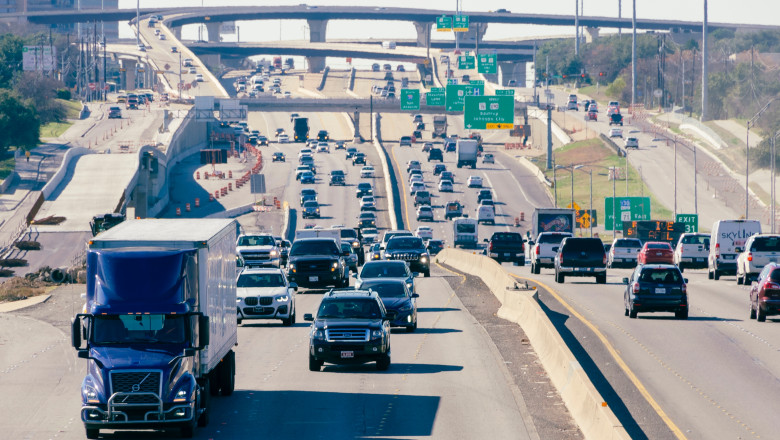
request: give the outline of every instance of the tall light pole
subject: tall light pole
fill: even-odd
[[[708,100],[708,45],[707,41],[708,37],[708,20],[707,13],[708,11],[707,0],[704,0],[704,13],[703,18],[702,41],[702,100],[701,121],[706,121],[709,119],[707,114]]]
[[[579,37],[579,0],[575,0],[575,56],[579,56],[579,42],[580,44]]]
[[[137,0],[136,17],[136,47],[140,46],[140,0]]]
[[[636,66],[637,62],[636,57],[636,0],[633,0],[632,17],[632,84],[632,92],[631,105],[634,106],[636,102],[636,89],[637,79]]]
[[[776,227],[776,192],[775,188],[776,172],[776,139],[780,134],[780,129],[773,136],[772,140],[771,161],[771,183],[770,187],[771,197],[771,227],[772,233],[775,233]]]
[[[618,18],[621,19],[622,17],[622,0],[618,0]],[[622,37],[622,26],[619,26],[618,29],[618,34],[619,38]]]
[[[677,205],[677,138],[676,134],[673,138],[674,144],[674,208],[675,220],[678,212]]]
[[[773,98],[763,107],[747,122],[746,139],[746,154],[745,197],[746,197],[745,204],[745,219],[747,220],[749,217],[749,151],[750,147],[749,142],[749,134],[751,126],[755,126],[756,123],[763,113],[768,109],[770,105],[776,98]]]

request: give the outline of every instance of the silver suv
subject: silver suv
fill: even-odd
[[[531,272],[538,275],[542,267],[555,268],[555,257],[558,252],[562,240],[567,237],[572,237],[572,233],[562,232],[541,232],[538,236],[531,249],[530,259],[531,263]]]
[[[685,268],[696,269],[708,268],[708,259],[710,244],[710,234],[698,233],[685,233],[680,236],[674,252],[674,262],[682,272]]]
[[[634,238],[618,238],[613,240],[608,256],[608,268],[616,268],[620,267],[631,268],[635,267],[637,263],[637,256],[642,247],[642,243],[641,240]]]
[[[766,264],[780,262],[780,235],[776,234],[758,234],[750,236],[746,241],[744,250],[739,255],[737,261],[737,269],[736,278],[737,284],[742,284],[749,285],[751,281],[757,279],[760,272]]]

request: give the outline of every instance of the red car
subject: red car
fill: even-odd
[[[760,322],[765,322],[767,315],[776,315],[780,314],[780,264],[776,263],[768,263],[760,273],[756,282],[753,282],[750,293],[750,319],[756,319]]]
[[[674,252],[670,244],[665,242],[645,242],[638,254],[637,260],[637,264],[649,264],[653,263],[668,264],[674,264]]]

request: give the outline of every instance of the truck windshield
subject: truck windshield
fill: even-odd
[[[244,236],[239,238],[238,246],[271,246],[275,245],[275,240],[270,236]]]
[[[392,239],[388,241],[387,246],[387,251],[396,250],[407,250],[420,249],[424,248],[423,242],[420,238],[416,237],[398,237]]]
[[[261,273],[259,274],[251,273],[240,274],[237,284],[237,288],[266,287],[284,287],[284,281],[281,274],[275,273]]]
[[[474,224],[470,223],[460,223],[456,225],[456,229],[457,233],[475,233],[476,228]]]
[[[92,343],[100,345],[138,343],[183,344],[186,339],[186,329],[190,318],[185,315],[166,315],[162,314],[140,315],[103,315],[95,316],[93,323],[92,336]]]
[[[353,299],[341,299],[335,300],[323,301],[318,312],[318,318],[322,319],[325,318],[329,319],[333,318],[340,319],[378,319],[382,316],[380,308],[375,300]]]
[[[313,254],[316,255],[339,255],[340,253],[335,241],[316,240],[318,241],[313,241],[295,242],[290,252],[290,256],[309,255]]]

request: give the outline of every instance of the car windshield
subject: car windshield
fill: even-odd
[[[395,237],[388,241],[387,246],[387,251],[394,250],[406,250],[419,249],[424,247],[423,243],[421,239],[417,237]]]
[[[750,251],[761,252],[776,252],[780,251],[780,237],[776,237],[759,237],[755,238],[751,247]]]
[[[275,239],[271,236],[244,236],[239,238],[238,242],[238,246],[270,246],[275,244]]]
[[[682,277],[678,269],[666,268],[660,269],[647,269],[643,270],[639,278],[640,282],[661,283],[671,284],[683,282]]]
[[[494,240],[507,241],[520,242],[522,241],[522,237],[520,234],[516,233],[495,233],[492,238]]]
[[[357,238],[357,232],[353,229],[341,229],[341,234],[340,234],[342,238]]]
[[[139,315],[134,314],[130,315],[99,315],[94,317],[91,338],[92,344],[116,344],[139,343],[181,344],[185,342],[190,317],[183,315],[167,315],[159,314]]]
[[[354,252],[350,243],[341,243],[341,246],[342,252],[346,251],[352,253]]]
[[[636,239],[619,239],[615,242],[614,246],[617,247],[631,247],[640,248],[642,245],[640,240]]]
[[[276,287],[283,287],[284,283],[283,276],[279,273],[244,273],[239,276],[237,283],[237,288]]]
[[[654,249],[671,250],[670,245],[666,243],[648,243],[647,246],[648,249]]]
[[[335,241],[331,240],[313,240],[309,241],[298,241],[294,242],[290,252],[290,256],[309,255],[338,255],[340,253]]]
[[[475,233],[476,229],[476,225],[471,223],[458,223],[456,227],[456,231],[459,233]]]
[[[403,278],[407,277],[405,263],[401,264],[392,264],[383,263],[379,264],[368,264],[364,265],[359,278],[397,278],[399,277]]]
[[[555,234],[541,234],[538,240],[538,243],[551,244],[549,243],[555,244],[560,243],[566,236],[567,235]]]
[[[378,319],[382,317],[380,308],[375,299],[345,298],[343,299],[331,299],[322,302],[317,314],[319,319],[329,318],[344,319]]]
[[[303,208],[318,208],[318,203],[315,201],[306,201],[303,206],[305,207]]]
[[[710,239],[710,235],[687,235],[682,238],[682,244],[703,244],[709,247]]]
[[[374,291],[382,298],[403,298],[407,296],[407,292],[404,288],[404,284],[400,282],[378,282],[376,283],[366,283],[361,287],[364,289],[369,289]]]

